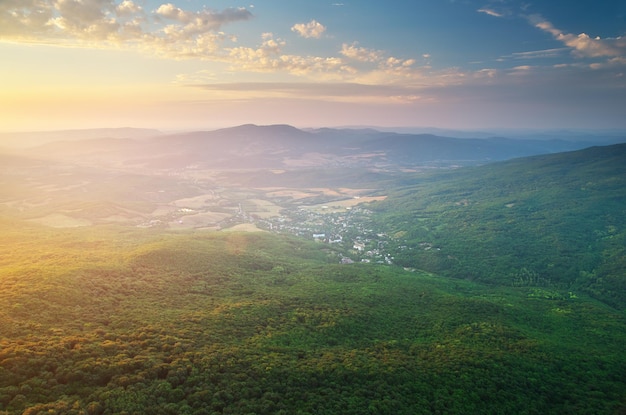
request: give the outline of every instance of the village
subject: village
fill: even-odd
[[[370,217],[372,212],[364,207],[358,206],[340,207],[323,205],[318,207],[308,206],[299,206],[282,209],[280,215],[262,218],[252,213],[247,213],[242,208],[232,220],[240,221],[253,224],[260,229],[275,233],[287,233],[337,247],[340,252],[339,261],[343,264],[350,264],[356,262],[385,264],[392,265],[394,257],[386,249],[389,244],[389,236],[384,233],[379,233],[372,229]]]
[[[369,203],[384,200],[385,196],[372,196],[372,192],[345,188],[337,189],[324,188],[299,190],[279,188],[265,189],[234,189],[225,188],[214,188],[197,196],[174,200],[159,207],[149,219],[145,219],[135,226],[147,228],[155,227],[176,230],[190,229],[224,231],[262,231],[293,235],[331,246],[337,254],[337,261],[343,264],[362,263],[394,265],[394,252],[410,248],[399,246],[400,240],[390,237],[384,229],[379,229],[372,219],[372,211],[368,209]]]

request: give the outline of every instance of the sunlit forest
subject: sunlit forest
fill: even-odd
[[[377,170],[361,175],[330,176],[330,170],[303,169],[277,173],[239,170],[217,173],[171,170],[161,176],[136,168],[71,165],[7,157],[2,176],[3,195],[0,220],[0,414],[73,414],[77,415],[158,414],[626,414],[626,274],[626,151],[623,144],[465,167],[406,171]]]

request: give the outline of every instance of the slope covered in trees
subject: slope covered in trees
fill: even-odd
[[[609,414],[624,408],[626,392],[626,359],[621,348],[626,340],[624,315],[593,300],[573,297],[549,299],[530,295],[526,287],[500,287],[371,264],[337,265],[337,254],[325,245],[269,234],[209,233],[170,233],[110,227],[56,230],[3,219],[0,278],[0,414],[380,414],[545,413]]]
[[[626,308],[626,278],[624,274],[626,251],[626,145],[619,145],[591,148],[573,152],[519,159],[441,174],[405,180],[392,198],[371,207],[378,213],[379,226],[394,235],[397,248],[396,263],[450,276],[508,286],[525,286],[544,290],[546,294],[561,296],[570,291],[584,292],[618,309]]]

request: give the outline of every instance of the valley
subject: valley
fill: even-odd
[[[626,361],[622,349],[626,339],[626,220],[626,147],[622,144],[494,161],[446,159],[425,160],[422,150],[412,153],[403,147],[403,161],[365,147],[334,158],[311,156],[313,144],[284,145],[286,131],[303,139],[311,136],[283,127],[275,129],[235,128],[239,144],[248,142],[248,166],[230,164],[227,146],[202,160],[198,155],[207,143],[199,139],[184,152],[180,140],[174,156],[170,144],[136,147],[137,142],[99,140],[95,146],[62,144],[3,153],[0,174],[0,414],[285,414],[499,414],[619,414],[626,408]],[[252,144],[256,133],[276,144],[261,150]]]

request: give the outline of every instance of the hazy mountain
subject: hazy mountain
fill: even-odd
[[[626,141],[626,131],[618,129],[594,129],[586,130],[578,129],[574,130],[562,129],[508,129],[504,128],[483,130],[461,130],[426,127],[388,127],[366,126],[349,126],[344,128],[360,130],[365,129],[406,134],[429,134],[448,137],[465,138],[483,138],[504,137],[516,139],[541,140],[550,140],[581,141],[589,144],[589,146],[596,145],[609,145]]]
[[[61,141],[75,141],[108,138],[127,138],[140,139],[162,135],[160,131],[153,129],[129,128],[100,128],[98,129],[66,130],[51,131],[0,133],[0,142],[3,147],[18,148],[25,148],[42,145],[47,143]]]
[[[345,167],[408,168],[425,165],[471,165],[532,155],[574,150],[590,146],[588,142],[557,139],[539,140],[500,138],[462,138],[446,137],[429,134],[403,134],[366,129],[321,129],[304,131],[287,125],[260,126],[252,125],[243,125],[236,127],[217,130],[163,135],[143,139],[129,138],[101,138],[82,141],[67,140],[50,143],[31,149],[30,153],[38,156],[85,162],[122,162],[126,165],[138,165],[155,168],[180,168],[192,165],[201,168],[234,169],[264,168]]]

